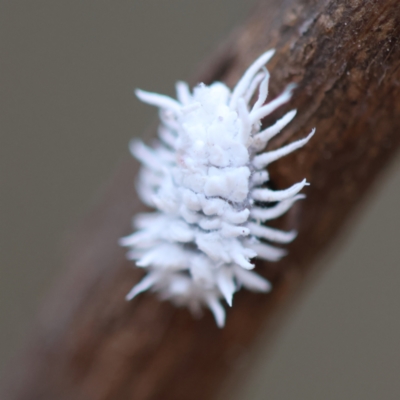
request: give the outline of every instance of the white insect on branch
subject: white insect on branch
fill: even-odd
[[[136,232],[120,240],[121,244],[130,248],[128,258],[136,261],[137,266],[146,269],[147,274],[125,297],[130,300],[143,291],[150,290],[157,292],[162,299],[168,299],[177,305],[187,306],[196,314],[205,306],[210,308],[219,327],[225,326],[225,311],[220,302],[223,298],[231,307],[233,294],[242,287],[255,291],[266,292],[271,289],[270,282],[251,271],[255,266],[250,262],[255,256],[269,261],[278,261],[286,251],[265,242],[288,243],[296,237],[296,231],[286,232],[265,226],[263,222],[280,217],[303,195],[298,194],[307,183],[303,180],[284,190],[273,190],[263,187],[270,177],[264,167],[306,144],[314,134],[314,130],[304,139],[296,141],[277,150],[261,153],[271,138],[277,134],[294,118],[296,111],[292,110],[270,127],[260,132],[261,120],[291,98],[294,85],[289,85],[280,96],[265,104],[268,94],[269,73],[264,66],[275,53],[271,50],[259,57],[248,69],[232,91],[224,83],[216,82],[208,86],[200,84],[191,91],[185,82],[177,82],[177,100],[158,94],[136,90],[139,99],[160,109],[159,142],[153,149],[138,141],[131,142],[131,152],[143,164],[137,187],[142,201],[157,211],[138,215],[135,219]],[[252,107],[248,105],[258,87],[258,98]],[[254,201],[266,203],[255,206]],[[268,202],[276,202],[274,206],[268,206]]]

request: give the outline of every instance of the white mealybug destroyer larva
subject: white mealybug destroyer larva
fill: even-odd
[[[149,289],[158,293],[161,299],[168,299],[177,305],[187,306],[196,314],[204,305],[210,308],[219,327],[225,326],[225,311],[219,300],[224,298],[231,307],[233,294],[242,286],[253,291],[268,292],[272,287],[267,280],[253,272],[251,260],[256,257],[270,261],[278,261],[286,252],[268,242],[281,244],[290,242],[297,236],[295,231],[286,232],[266,226],[265,222],[283,215],[296,200],[305,197],[299,193],[307,183],[305,179],[284,190],[271,190],[264,185],[269,179],[266,167],[274,161],[305,145],[313,135],[314,129],[307,137],[272,151],[263,152],[269,140],[277,134],[294,118],[296,110],[290,111],[269,128],[260,131],[261,120],[290,99],[294,85],[289,85],[278,97],[267,103],[269,73],[264,66],[274,54],[273,49],[260,56],[248,69],[232,91],[224,83],[216,82],[208,86],[200,84],[190,91],[186,82],[177,82],[177,100],[163,95],[136,90],[139,100],[160,108],[159,141],[152,149],[139,141],[132,141],[130,148],[132,154],[143,164],[137,186],[138,193],[145,204],[157,210],[153,212],[137,215],[134,220],[136,232],[120,240],[121,245],[129,247],[128,258],[136,261],[137,266],[146,269],[147,274],[125,297],[130,300],[140,293]],[[258,88],[258,98],[251,107],[250,103]]]

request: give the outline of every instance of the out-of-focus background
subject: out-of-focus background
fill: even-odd
[[[127,145],[132,136],[140,135],[156,116],[155,110],[138,102],[132,94],[135,87],[172,95],[175,80],[189,78],[198,64],[249,12],[256,0],[166,0],[102,1],[2,0],[0,4],[0,98],[1,228],[0,279],[0,375],[4,373],[10,360],[29,333],[30,323],[45,293],[62,267],[62,241],[67,231],[76,224],[93,202],[120,159],[128,154]],[[266,351],[260,342],[259,357],[250,374],[245,375],[234,400],[289,399],[400,399],[400,314],[400,248],[399,243],[400,157],[380,182],[349,228],[347,235],[321,263],[320,274],[316,276],[277,338],[275,347]]]

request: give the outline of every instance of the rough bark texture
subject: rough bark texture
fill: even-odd
[[[298,115],[288,128],[272,142],[271,149],[303,136],[316,126],[317,134],[307,146],[273,165],[271,176],[276,188],[284,188],[306,177],[311,184],[305,191],[308,199],[299,203],[278,223],[279,228],[298,228],[299,236],[289,248],[289,255],[277,264],[258,263],[257,270],[273,282],[274,290],[268,295],[242,291],[235,296],[234,307],[228,312],[226,328],[218,330],[208,310],[202,319],[196,320],[185,310],[179,310],[167,303],[161,303],[151,294],[142,295],[130,303],[125,302],[124,295],[143,274],[124,258],[125,250],[118,247],[116,240],[130,231],[129,220],[142,207],[137,201],[132,208],[135,195],[131,186],[138,166],[132,161],[124,162],[108,189],[102,202],[87,220],[75,239],[66,275],[49,299],[28,349],[21,359],[2,398],[6,400],[39,400],[172,399],[210,399],[216,396],[225,377],[232,373],[259,333],[301,285],[315,258],[331,241],[399,145],[400,139],[400,6],[399,0],[350,0],[344,1],[310,0],[263,1],[255,14],[217,53],[200,75],[203,81],[223,80],[232,86],[252,61],[265,49],[276,48],[277,53],[268,65],[271,75],[271,94],[276,95],[288,82],[298,82],[292,103],[273,116],[278,117],[290,108],[298,108]]]

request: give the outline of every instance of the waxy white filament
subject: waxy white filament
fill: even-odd
[[[280,96],[267,103],[269,75],[265,65],[274,53],[272,49],[259,57],[248,69],[232,91],[224,83],[216,82],[208,86],[201,84],[190,91],[186,83],[177,82],[177,100],[158,94],[136,90],[139,99],[160,109],[159,142],[152,149],[141,142],[135,141],[131,144],[131,152],[143,164],[137,187],[142,202],[158,211],[138,215],[135,219],[136,232],[120,240],[121,245],[129,247],[128,258],[136,261],[136,265],[147,270],[147,275],[127,294],[127,300],[148,289],[159,293],[161,299],[168,299],[178,305],[186,305],[197,314],[204,305],[210,308],[219,327],[225,326],[225,311],[220,302],[223,297],[231,307],[233,294],[242,286],[253,291],[268,292],[271,288],[270,282],[252,271],[251,259],[255,257],[270,261],[277,261],[285,254],[284,250],[264,242],[287,243],[295,239],[296,231],[286,232],[265,226],[263,222],[282,216],[295,201],[304,197],[299,193],[307,183],[305,179],[284,190],[272,190],[264,187],[269,178],[265,168],[274,161],[305,145],[314,133],[314,129],[305,139],[296,141],[277,150],[261,153],[271,138],[277,134],[294,118],[296,111],[292,110],[270,127],[260,132],[261,120],[290,99],[295,85],[289,85]],[[255,202],[277,202],[271,207],[254,206]],[[259,87],[258,98],[252,107],[248,104]]]

